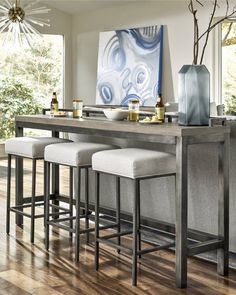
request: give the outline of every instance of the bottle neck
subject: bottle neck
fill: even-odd
[[[53,94],[52,99],[52,100],[57,101],[57,95]]]
[[[164,107],[163,99],[161,94],[159,95],[158,96],[157,101],[157,105],[161,107]]]

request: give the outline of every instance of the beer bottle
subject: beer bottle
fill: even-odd
[[[52,97],[50,111],[51,115],[53,115],[58,112],[58,103],[57,96],[56,92],[53,92],[53,96]]]
[[[165,118],[165,111],[162,95],[160,94],[158,94],[156,106],[155,104],[155,114],[158,118],[158,120],[162,121],[164,124]]]

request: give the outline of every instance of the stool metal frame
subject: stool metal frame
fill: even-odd
[[[89,218],[90,214],[89,207],[89,168],[91,168],[91,165],[87,165],[71,166],[52,162],[45,161],[46,177],[45,192],[46,190],[46,203],[45,238],[45,247],[48,251],[49,247],[49,225],[52,225],[70,232],[70,237],[74,232],[75,236],[75,261],[78,262],[79,260],[80,238],[80,234],[86,233],[86,242],[89,243],[89,233],[95,230],[94,228],[89,228]],[[69,217],[61,218],[50,220],[50,207],[54,207],[56,205],[50,204],[50,164],[55,164],[64,166],[68,166],[70,168],[69,191],[69,213]],[[85,199],[84,214],[80,214],[82,208],[81,207],[81,170],[84,169],[85,173]],[[74,217],[73,213],[73,170],[76,169],[75,194],[75,200],[76,212]],[[83,230],[80,229],[80,219],[85,219],[85,229]],[[62,223],[69,221],[69,226]],[[63,207],[58,207],[57,209],[63,209]],[[75,226],[73,226],[73,222],[75,219]]]
[[[34,243],[35,233],[35,219],[44,218],[44,224],[45,222],[45,201],[39,200],[36,194],[36,169],[38,160],[43,160],[43,158],[41,157],[32,158],[24,156],[21,156],[13,154],[8,154],[8,158],[7,179],[7,203],[6,226],[6,233],[9,234],[10,232],[10,211],[20,215],[31,219],[30,234],[30,239],[31,243]],[[31,197],[27,201],[27,202],[21,205],[11,206],[11,169],[12,157],[13,155],[17,161],[17,158],[28,159],[32,160],[32,182]],[[35,208],[38,206],[44,206],[44,213],[35,215]],[[64,213],[55,212],[50,214],[52,216],[57,216],[61,214],[66,214],[70,211],[64,209]],[[44,166],[44,195],[45,197],[46,170],[45,163]],[[23,211],[27,208],[31,208],[31,214]],[[57,207],[56,205],[53,206]]]
[[[140,181],[147,179],[174,176],[176,181],[176,173],[172,173],[143,177],[131,178],[122,176],[122,178],[126,178],[132,180],[134,190],[133,213],[133,226],[132,230],[121,231],[120,212],[120,180],[121,176],[96,170],[95,173],[95,269],[98,270],[99,268],[99,243],[104,243],[109,245],[118,249],[118,252],[123,251],[131,255],[132,255],[132,285],[135,286],[137,285],[137,261],[138,257],[141,258],[141,255],[153,252],[159,250],[170,248],[175,246],[174,242],[145,249],[141,249],[141,231],[140,198]],[[117,233],[107,235],[100,237],[99,214],[100,188],[100,174],[116,175],[116,213],[117,229]],[[133,234],[132,248],[121,245],[121,236]],[[117,238],[117,242],[111,241],[112,238]],[[112,225],[110,228],[115,226]]]

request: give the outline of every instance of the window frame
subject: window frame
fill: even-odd
[[[232,18],[226,20],[222,22],[214,28],[213,36],[212,57],[213,70],[212,73],[212,96],[216,104],[223,104],[222,91],[222,43],[221,45],[222,39],[222,24],[224,23],[235,22],[236,24],[236,18]],[[217,17],[218,18],[214,18],[214,22],[216,23],[221,18]]]

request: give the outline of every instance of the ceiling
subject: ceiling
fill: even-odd
[[[53,7],[57,8],[57,9],[70,14],[74,14],[90,12],[98,9],[105,8],[113,6],[118,6],[124,4],[129,4],[133,3],[142,2],[157,1],[155,0],[41,0],[41,2],[53,8]]]
[[[157,2],[161,1],[165,2],[170,1],[190,1],[188,0],[39,0],[41,4],[42,3],[48,6],[48,7],[55,8],[63,12],[70,14],[81,14],[93,11],[100,9],[106,8],[123,5],[123,4],[127,4],[144,3],[148,5],[151,2]],[[234,3],[231,5],[235,6],[235,0],[229,0],[227,1]],[[200,0],[204,3],[205,2],[212,2],[212,0]],[[22,2],[33,2],[33,0],[22,0]],[[220,4],[220,2],[226,3],[224,2],[227,0],[218,0]],[[0,0],[1,3],[4,0]]]

